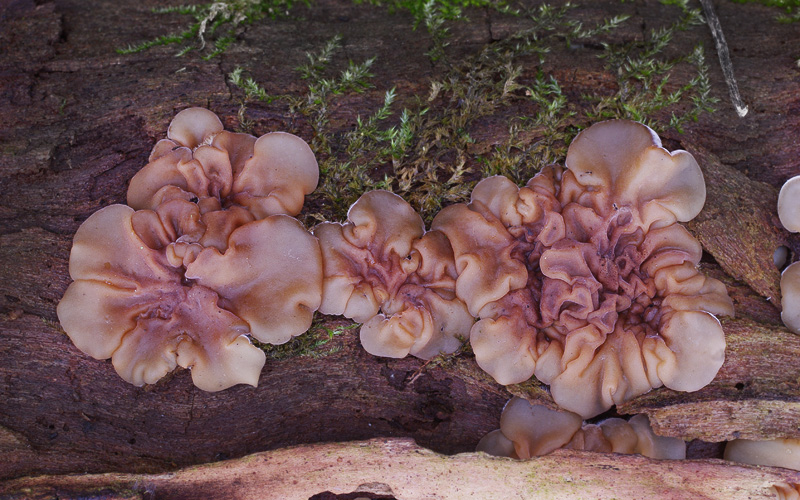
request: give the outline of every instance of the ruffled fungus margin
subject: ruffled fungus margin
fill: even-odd
[[[535,405],[524,399],[516,397],[508,401],[501,414],[500,429],[488,433],[477,445],[477,450],[497,456],[525,459],[548,454],[557,449],[565,449],[609,453],[637,454],[656,459],[684,459],[686,455],[686,445],[681,439],[657,436],[652,430],[646,415],[637,415],[626,421],[620,418],[610,418],[595,424],[583,423],[580,416],[570,412],[553,410],[540,405]]]
[[[291,134],[273,133],[258,138],[223,131],[221,122],[211,111],[194,107],[178,113],[170,125],[167,138],[155,144],[149,164],[133,177],[127,194],[130,206],[111,205],[90,216],[76,233],[70,258],[71,284],[56,309],[63,327],[78,348],[98,359],[110,358],[120,377],[136,385],[153,383],[178,366],[192,369],[193,383],[203,390],[217,391],[242,382],[256,386],[266,355],[246,338],[249,334],[263,342],[279,344],[307,330],[321,301],[322,267],[319,243],[298,221],[289,216],[300,212],[304,196],[315,188],[318,176],[316,160],[305,142]]]
[[[564,408],[588,418],[661,385],[680,391],[695,391],[710,383],[724,361],[725,337],[715,314],[733,315],[733,305],[722,282],[703,276],[697,269],[702,253],[701,245],[678,223],[692,219],[704,205],[705,191],[702,174],[692,156],[685,151],[667,152],[654,132],[640,123],[619,120],[597,123],[579,134],[570,146],[565,169],[549,166],[520,189],[504,176],[485,179],[475,186],[470,203],[446,207],[433,221],[432,228],[446,234],[453,247],[458,274],[456,293],[480,319],[471,330],[471,342],[478,364],[501,384],[520,383],[533,375],[550,386],[554,400]]]
[[[425,232],[423,220],[406,201],[389,191],[376,190],[364,194],[349,208],[348,221],[343,224],[328,222],[317,225],[312,231],[319,239],[322,250],[324,271],[322,313],[343,315],[363,324],[359,333],[363,347],[373,355],[400,358],[410,354],[427,360],[441,353],[454,353],[468,336],[474,320],[462,301],[455,296],[456,273],[450,244],[443,234],[436,231]]]

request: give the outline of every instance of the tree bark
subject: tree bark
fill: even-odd
[[[256,389],[238,386],[220,393],[204,393],[193,386],[187,371],[179,371],[152,386],[136,388],[119,379],[109,361],[93,360],[76,349],[58,325],[55,308],[69,282],[68,261],[72,237],[83,219],[106,205],[124,202],[128,181],[146,162],[150,150],[176,112],[190,105],[206,106],[220,115],[228,129],[236,129],[242,92],[227,82],[227,74],[241,65],[271,93],[302,97],[308,88],[295,69],[336,34],[344,34],[345,60],[362,61],[375,56],[373,89],[343,97],[330,112],[329,128],[341,135],[378,107],[386,91],[395,87],[404,106],[427,97],[431,81],[440,81],[486,46],[529,27],[530,20],[485,9],[468,9],[469,21],[451,22],[447,61],[432,62],[426,55],[434,40],[405,13],[343,0],[321,0],[293,9],[291,17],[247,26],[225,54],[206,62],[194,55],[175,57],[175,47],[159,47],[134,55],[118,55],[113,49],[183,29],[186,16],[150,13],[160,2],[10,0],[0,8],[0,313],[0,480],[39,474],[124,472],[128,475],[0,482],[0,494],[16,495],[23,487],[79,489],[119,483],[144,499],[135,481],[150,481],[181,496],[202,487],[205,470],[216,480],[252,493],[256,482],[237,483],[250,461],[183,471],[176,476],[139,476],[291,446],[386,437],[408,437],[439,453],[470,452],[484,434],[498,427],[500,411],[512,393],[552,403],[545,389],[535,381],[505,388],[480,371],[468,354],[434,366],[413,358],[398,360],[373,357],[362,351],[354,329],[329,339],[325,329],[351,325],[341,318],[323,318],[309,335],[322,344],[314,350],[268,361]],[[733,438],[800,437],[800,340],[779,323],[779,272],[772,262],[772,252],[782,244],[800,256],[800,238],[781,229],[775,213],[778,188],[787,177],[800,173],[800,76],[794,60],[800,56],[800,27],[775,22],[775,11],[762,5],[725,3],[716,5],[750,115],[740,120],[730,104],[708,30],[695,28],[674,39],[675,54],[689,53],[699,40],[706,46],[713,95],[719,97],[718,110],[686,124],[683,134],[668,128],[661,133],[666,146],[692,151],[705,172],[709,194],[704,212],[688,226],[707,250],[702,269],[728,284],[738,317],[723,320],[728,346],[726,362],[714,382],[691,395],[660,388],[617,408],[619,414],[647,413],[657,433],[716,443]],[[773,479],[790,477],[786,473],[728,465],[717,461],[662,464],[641,459],[562,453],[534,462],[546,474],[582,474],[598,483],[587,491],[600,499],[602,487],[615,481],[636,496],[635,486],[673,471],[684,479],[695,469],[720,486],[716,498],[732,498],[744,489],[756,499]],[[405,440],[355,445],[305,446],[252,459],[261,473],[269,460],[321,459],[326,451],[355,453],[352,464],[372,464],[362,452],[378,453],[377,467],[399,452],[405,475],[439,460],[453,467],[424,477],[460,480],[473,470],[493,469],[521,481],[521,465],[469,456],[444,458],[414,449]],[[598,47],[562,46],[540,67],[535,54],[522,58],[520,81],[531,84],[541,70],[558,76],[566,96],[615,91],[616,81],[598,57]],[[616,42],[642,40],[650,28],[663,25],[664,6],[655,1],[622,5],[612,0],[592,2],[576,12],[583,23],[596,23],[624,9],[633,17],[608,36]],[[480,175],[478,156],[507,140],[512,116],[524,115],[532,104],[520,98],[468,123],[473,178]],[[314,124],[284,103],[249,103],[255,134],[281,129],[314,141]],[[592,462],[637,473],[598,478]],[[421,498],[426,487],[448,489],[425,482],[402,498]],[[358,486],[356,477],[335,483],[339,493]],[[669,482],[670,491],[698,492],[691,485]],[[428,102],[431,115],[449,103],[441,99]],[[577,479],[564,490],[577,495]],[[723,482],[734,478],[741,491]],[[718,448],[698,456],[718,456]]]

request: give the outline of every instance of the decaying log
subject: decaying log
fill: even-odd
[[[80,498],[115,500],[162,498],[191,500],[196,498],[255,500],[394,498],[401,500],[460,500],[470,498],[489,500],[534,498],[631,500],[645,498],[668,500],[757,499],[775,499],[773,485],[800,482],[800,473],[783,469],[733,465],[718,460],[656,461],[639,456],[584,453],[560,450],[548,456],[525,461],[492,457],[475,453],[444,456],[419,447],[408,439],[376,439],[370,441],[308,445],[255,454],[241,459],[189,468],[166,474],[120,474],[49,476],[21,479],[0,484],[0,497],[7,500],[30,499],[76,500]]]
[[[373,114],[388,89],[397,88],[399,104],[412,106],[418,96],[434,116],[443,106],[464,106],[460,99],[426,101],[433,80],[441,81],[484,47],[530,27],[530,19],[470,8],[469,20],[451,24],[447,61],[433,61],[425,55],[433,42],[408,14],[345,0],[321,0],[293,10],[291,17],[249,26],[223,56],[205,62],[195,55],[175,57],[175,46],[122,56],[112,50],[184,28],[185,15],[154,15],[149,9],[164,2],[10,0],[0,7],[0,480],[40,474],[120,472],[128,475],[28,479],[1,484],[0,492],[19,493],[24,486],[64,498],[92,485],[120,498],[147,498],[143,484],[157,484],[160,491],[189,495],[208,484],[235,484],[243,498],[270,483],[249,481],[281,462],[288,467],[340,457],[341,472],[391,463],[410,484],[447,493],[451,487],[425,482],[470,477],[469,471],[493,469],[480,482],[523,480],[523,467],[536,466],[533,484],[545,495],[554,490],[545,477],[560,477],[566,494],[633,498],[662,485],[666,494],[700,493],[686,477],[718,486],[716,498],[732,498],[745,491],[754,498],[768,494],[770,482],[791,476],[779,471],[727,465],[716,461],[661,464],[636,457],[606,457],[564,453],[526,464],[461,455],[447,458],[414,448],[405,440],[311,447],[311,443],[404,436],[440,453],[470,452],[484,433],[497,427],[502,405],[513,393],[550,403],[546,390],[535,382],[504,388],[482,373],[468,353],[430,366],[417,359],[392,360],[370,356],[361,349],[351,322],[322,317],[303,345],[269,358],[257,388],[237,387],[215,394],[197,390],[184,370],[152,386],[137,389],[119,379],[109,362],[93,360],[76,349],[59,327],[54,308],[69,283],[68,262],[71,239],[81,222],[99,208],[124,201],[128,181],[146,162],[150,150],[177,111],[193,104],[217,111],[228,129],[238,128],[242,92],[228,83],[228,73],[240,65],[271,94],[302,97],[308,88],[295,69],[336,34],[344,35],[340,65],[374,57],[372,89],[342,97],[331,106],[328,125],[334,135],[352,130],[357,117]],[[659,389],[617,408],[620,414],[647,412],[657,433],[713,442],[734,438],[800,437],[800,339],[779,324],[777,271],[771,263],[773,248],[783,244],[800,255],[800,239],[781,230],[773,209],[779,184],[799,170],[800,93],[798,25],[777,24],[774,10],[760,5],[724,2],[716,6],[727,37],[741,92],[751,112],[741,120],[729,104],[721,70],[711,63],[709,75],[718,110],[685,125],[683,134],[667,128],[662,135],[668,149],[685,148],[697,156],[709,183],[707,208],[689,227],[709,252],[701,267],[727,284],[737,306],[737,319],[723,319],[728,345],[727,360],[715,382],[692,395]],[[579,102],[581,95],[617,91],[616,78],[597,56],[602,44],[574,44],[556,46],[542,65],[536,52],[519,59],[521,85],[531,85],[542,71],[557,76],[565,94]],[[589,2],[575,13],[588,27],[623,10],[633,17],[602,41],[636,44],[664,21],[666,7],[656,0],[622,4],[606,0]],[[511,120],[535,108],[520,89],[517,100],[467,124],[471,153],[464,166],[480,176],[480,159],[508,139]],[[247,113],[256,134],[282,129],[314,141],[312,117],[292,112],[286,101],[250,103]],[[689,54],[698,40],[713,47],[706,29],[673,39],[674,55]],[[165,475],[156,473],[295,445],[304,446]],[[337,491],[348,492],[381,476],[342,476]],[[631,485],[630,495],[585,488],[613,483]],[[539,139],[535,129],[521,134],[521,148]],[[328,488],[321,483],[307,483],[316,494]],[[426,476],[420,464],[440,473]],[[396,495],[406,486],[392,482]],[[330,338],[326,328],[343,332]]]

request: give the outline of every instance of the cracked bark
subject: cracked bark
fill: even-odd
[[[410,436],[422,445],[443,453],[469,452],[483,434],[497,427],[501,408],[512,392],[549,402],[548,393],[535,383],[505,388],[494,383],[465,356],[450,365],[423,369],[420,359],[388,360],[367,356],[352,329],[329,344],[342,350],[319,359],[304,357],[268,361],[257,389],[239,387],[213,394],[196,391],[186,370],[176,373],[152,387],[135,388],[119,380],[109,362],[96,361],[78,352],[59,328],[54,308],[69,283],[67,264],[72,237],[79,224],[97,209],[123,200],[128,183],[176,111],[190,105],[205,105],[219,114],[228,129],[235,129],[239,102],[225,75],[241,65],[272,94],[303,95],[306,87],[293,70],[335,34],[344,32],[347,55],[356,62],[376,55],[374,89],[349,99],[346,106],[332,110],[331,127],[347,131],[355,117],[370,114],[386,90],[397,86],[400,102],[427,94],[429,81],[446,73],[424,56],[430,42],[407,16],[342,0],[325,0],[287,20],[252,25],[220,60],[206,63],[195,57],[174,58],[174,48],[163,48],[120,57],[111,49],[181,29],[184,16],[150,14],[156,0],[129,5],[111,1],[56,0],[38,5],[31,0],[14,0],[0,9],[0,275],[0,480],[35,474],[90,472],[153,473],[297,444]],[[726,282],[737,305],[737,319],[723,321],[729,345],[726,364],[713,384],[691,395],[658,389],[619,408],[620,413],[647,412],[658,433],[717,442],[734,437],[767,438],[800,435],[800,338],[781,327],[776,307],[778,271],[771,266],[772,249],[783,243],[800,256],[800,239],[781,230],[773,210],[779,183],[798,171],[800,116],[799,76],[793,59],[800,50],[797,26],[775,24],[772,10],[756,5],[720,4],[717,9],[726,31],[743,94],[752,97],[750,116],[741,121],[723,99],[719,111],[663,138],[670,149],[685,147],[698,157],[709,183],[709,200],[702,215],[689,226],[708,252],[703,269]],[[489,39],[498,40],[526,27],[524,20],[475,11],[473,22],[453,25],[448,56],[454,63],[470,56]],[[547,70],[563,76],[565,92],[577,95],[615,80],[592,54],[566,50],[549,55]],[[282,106],[250,106],[256,133],[283,129],[312,140],[312,126]],[[525,113],[524,104],[474,125],[475,151],[488,150],[507,136],[507,117]],[[622,40],[641,40],[640,26],[660,25],[650,9],[644,8],[616,34]],[[610,0],[589,4],[579,13],[586,22],[610,17],[619,4]],[[574,455],[562,462],[562,470],[585,466],[597,458]],[[711,65],[714,95],[726,96],[723,73]],[[535,78],[539,69],[534,57],[523,61],[522,80]],[[712,461],[709,474],[724,476],[732,469]],[[698,457],[718,455],[719,447],[696,447]],[[94,476],[80,484],[101,486],[112,479]],[[648,471],[646,462],[624,460],[633,470]],[[687,52],[697,40],[685,40],[676,48]],[[348,323],[327,317],[328,327]],[[633,473],[625,481],[640,481]]]

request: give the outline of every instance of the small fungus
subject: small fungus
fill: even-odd
[[[132,180],[128,195],[130,206],[113,205],[96,212],[81,225],[74,238],[69,268],[73,280],[56,309],[62,326],[77,347],[97,359],[110,359],[121,378],[135,385],[152,384],[178,366],[192,369],[192,380],[201,390],[216,391],[241,383],[256,385],[265,360],[264,352],[251,344],[248,335],[266,343],[280,344],[307,330],[321,301],[322,263],[318,241],[296,220],[285,213],[298,213],[305,193],[316,185],[315,161],[304,141],[288,134],[273,133],[259,138],[224,132],[220,120],[209,111],[194,107],[178,114],[170,126],[167,139],[156,144],[149,164]],[[296,180],[294,175],[301,170],[305,180]]]
[[[754,465],[780,467],[800,471],[800,439],[780,439],[760,441],[741,439],[737,439],[727,443],[724,454],[726,460]]]
[[[478,364],[501,384],[521,383],[534,375],[549,386],[556,404],[588,418],[661,385],[680,391],[696,391],[711,382],[724,361],[725,337],[715,314],[733,315],[733,305],[722,282],[703,276],[697,269],[702,253],[701,245],[677,222],[690,220],[701,210],[706,194],[701,170],[689,152],[663,150],[657,135],[645,125],[627,121],[609,121],[594,125],[577,136],[569,148],[565,168],[548,166],[520,189],[504,176],[485,179],[475,186],[469,205],[451,205],[437,215],[431,227],[446,234],[453,248],[458,274],[455,291],[479,320],[469,334]]]
[[[128,205],[136,209],[152,209],[171,199],[183,199],[197,202],[202,214],[234,207],[246,209],[256,219],[278,214],[297,215],[303,207],[304,196],[315,190],[318,180],[318,166],[313,153],[305,141],[291,134],[280,132],[269,133],[257,139],[251,135],[224,131],[220,120],[213,112],[200,108],[189,108],[178,113],[169,126],[167,139],[160,140],[153,149],[148,164],[131,179],[127,195]]]
[[[637,454],[656,459],[684,459],[686,454],[686,444],[681,439],[658,436],[653,432],[646,415],[636,415],[627,421],[620,418],[611,418],[596,424],[583,423],[579,415],[570,412],[553,410],[540,405],[535,405],[521,398],[515,397],[508,402],[502,412],[499,429],[489,433],[477,444],[477,449],[492,455],[523,459],[546,455],[557,449],[569,449],[608,453]]]
[[[785,182],[779,193],[777,209],[780,221],[785,228],[791,232],[800,232],[800,174]]]
[[[794,333],[800,334],[800,262],[795,262],[787,267],[781,274],[781,280],[780,284],[782,297],[781,300],[782,309],[781,318],[785,325]]]
[[[435,231],[426,232],[422,219],[407,202],[393,193],[377,190],[363,194],[350,208],[345,224],[327,222],[317,225],[312,232],[320,241],[324,266],[323,297],[319,312],[345,316],[363,324],[360,333],[362,345],[372,355],[400,358],[410,354],[427,360],[441,352],[452,353],[462,344],[458,337],[467,338],[474,319],[454,293],[456,274],[451,247],[443,234]]]
[[[800,334],[800,262],[795,262],[786,267],[783,271],[781,277],[781,302],[782,310],[781,317],[783,322],[792,332]],[[795,176],[787,181],[780,191],[778,201],[778,214],[782,225],[791,232],[800,232],[800,176]]]

